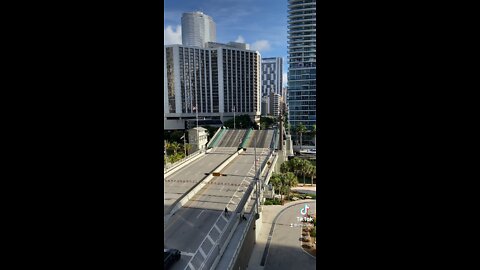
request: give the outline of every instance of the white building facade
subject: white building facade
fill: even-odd
[[[241,49],[241,46],[232,46],[216,43],[214,44],[206,44],[207,48],[193,46],[173,45],[164,46],[164,114],[166,119],[164,128],[168,130],[175,129],[185,129],[185,120],[196,119],[197,115],[199,119],[218,119],[223,122],[232,118],[235,110],[235,115],[248,114],[253,121],[259,121],[260,113],[260,65],[261,61],[260,54],[256,51]]]
[[[182,28],[182,45],[189,46],[193,46],[204,47],[207,42],[216,42],[216,27],[213,19],[209,16],[201,12],[191,12],[189,13],[184,13],[181,18]]]

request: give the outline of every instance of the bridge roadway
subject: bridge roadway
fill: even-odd
[[[235,148],[227,148],[217,147],[211,152],[187,165],[183,168],[164,179],[164,216],[168,208],[181,196],[201,180],[206,177],[205,173],[210,173],[233,154],[238,150]]]
[[[165,226],[164,243],[165,248],[174,248],[179,250],[183,253],[181,259],[172,266],[171,270],[199,269],[200,265],[205,261],[210,251],[214,249],[214,245],[219,239],[222,231],[226,229],[228,220],[223,214],[223,210],[228,207],[229,211],[234,211],[241,200],[248,186],[252,184],[255,171],[254,163],[255,157],[253,148],[249,148],[247,151],[241,154],[222,170],[223,176],[216,177],[193,197],[187,204],[176,212]],[[257,170],[259,170],[260,165],[268,156],[269,152],[269,148],[257,148]],[[238,149],[232,148],[232,152]]]
[[[273,135],[274,130],[253,130],[251,136],[246,145],[246,147],[252,147],[256,146],[262,148],[269,148],[272,141]]]

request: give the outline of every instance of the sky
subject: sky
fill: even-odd
[[[216,25],[217,35],[217,42],[223,43],[227,43],[231,41],[243,42],[249,44],[251,49],[258,50],[263,58],[270,57],[283,57],[283,84],[287,85],[287,10],[288,0],[164,0],[164,44],[181,44],[181,17],[184,12],[200,11],[212,17]]]

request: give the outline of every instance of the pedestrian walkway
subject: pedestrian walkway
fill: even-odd
[[[316,194],[316,184],[314,184],[313,187],[309,185],[308,185],[293,187],[291,189],[292,192],[306,193],[311,194]]]
[[[262,206],[262,225],[260,229],[259,235],[254,246],[248,265],[247,270],[263,270],[265,266],[261,266],[262,257],[267,243],[269,234],[274,220],[277,215],[284,209],[292,205],[305,203],[306,202],[317,202],[314,200],[301,200],[287,203],[284,205],[274,205]]]

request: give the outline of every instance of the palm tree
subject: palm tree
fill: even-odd
[[[271,183],[275,190],[278,190],[280,195],[282,194],[281,190],[282,186],[282,183],[281,174],[273,173],[270,179],[270,183]]]
[[[311,177],[311,184],[313,187],[313,177],[315,176],[316,172],[316,166],[312,165],[309,161],[305,171],[305,175]]]
[[[280,171],[281,173],[285,173],[289,171],[291,171],[290,164],[290,162],[288,161],[285,162],[280,165]]]
[[[310,172],[311,180],[311,186],[313,186],[313,178],[316,177],[316,167],[315,165],[311,165],[311,174]]]
[[[165,140],[165,145],[164,143],[165,151],[165,163],[167,164],[169,161],[169,157],[167,151],[170,150],[171,146],[171,143],[169,141]]]
[[[300,136],[300,148],[302,151],[302,138],[303,132],[304,134],[307,130],[305,126],[301,121],[296,127],[296,131]]]
[[[312,130],[312,132],[314,136],[314,144],[316,148],[316,124],[314,124]]]
[[[171,149],[174,151],[174,155],[176,155],[178,150],[182,148],[181,147],[179,143],[177,142],[172,142],[170,145]]]
[[[289,161],[291,170],[294,174],[299,175],[300,173],[301,167],[303,166],[302,163],[302,159],[295,157]]]
[[[284,174],[283,173],[281,178],[283,183],[282,183],[285,188],[285,189],[287,197],[288,199],[289,197],[291,187],[298,185],[298,181],[296,176],[291,172],[288,172]],[[283,200],[282,203],[283,205]]]
[[[308,160],[302,159],[299,163],[299,173],[301,173],[303,177],[303,182],[301,183],[305,184],[305,175],[308,174],[309,170],[310,170],[309,166],[312,166],[310,162]]]
[[[187,154],[188,156],[189,150],[193,147],[189,144],[185,144],[185,146],[184,146]]]

